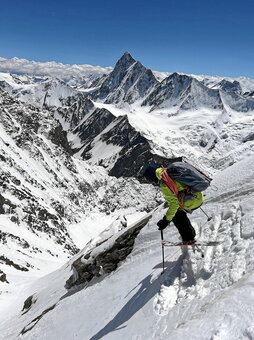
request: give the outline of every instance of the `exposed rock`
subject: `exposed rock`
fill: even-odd
[[[61,146],[67,153],[71,153],[71,148],[68,141],[67,136],[67,132],[63,130],[62,125],[59,123],[57,126],[50,130],[49,135],[50,140],[55,144]]]
[[[15,263],[11,260],[4,256],[0,256],[0,261],[6,264],[7,265],[11,266],[18,270],[23,271],[27,271],[29,270],[25,267],[19,265]]]
[[[113,70],[109,75],[104,78],[106,78],[103,82],[99,89],[95,94],[95,96],[101,98],[99,99],[103,99],[106,98],[108,94],[115,90],[117,88],[118,88],[126,74],[126,72],[130,66],[136,62],[128,52],[126,52],[118,61],[115,66]]]
[[[109,163],[110,165],[109,175],[114,176],[118,178],[122,176],[127,177],[135,177],[143,181],[142,174],[145,166],[150,163],[162,164],[165,166],[173,162],[167,158],[152,153],[150,144],[145,137],[144,137],[130,125],[129,121],[127,116],[114,117],[110,112],[102,108],[101,110],[97,110],[79,128],[80,130],[79,135],[85,146],[82,150],[82,157],[87,160],[90,159],[93,152],[93,148],[96,148],[96,142],[102,142],[106,145],[111,145],[117,147],[115,153],[111,152],[110,158],[105,157],[105,155],[96,155],[99,160],[99,164],[107,167]],[[111,128],[105,129],[110,125]],[[180,160],[178,157],[174,160]]]
[[[89,143],[104,130],[115,118],[115,116],[109,111],[105,109],[99,109],[99,108],[95,110],[91,116],[75,129],[73,131],[74,134],[78,134],[79,137],[81,141],[84,145]],[[84,155],[85,157],[84,151],[82,155],[85,159]]]
[[[1,269],[0,272],[0,281],[2,282],[9,283],[7,279],[6,275]]]
[[[8,206],[10,211],[11,210],[12,210],[16,208],[16,205],[14,204],[9,200],[5,198],[0,194],[0,214],[5,214],[6,212],[6,210],[4,206]]]
[[[92,111],[96,109],[93,103],[90,99],[86,98],[85,94],[81,93],[79,93],[74,96],[72,96],[62,100],[62,106],[57,108],[54,112],[56,117],[60,115],[70,127],[70,129],[74,129],[76,127],[82,122],[83,118],[87,115]]]
[[[190,76],[173,73],[168,77],[154,87],[142,104],[151,106],[151,111],[156,109],[165,107],[172,108],[176,107],[178,111],[179,110],[183,110],[196,109],[200,108],[207,107],[215,109],[223,109],[223,104],[221,100],[219,90],[210,89],[197,80]]]
[[[254,139],[254,133],[251,133],[248,135],[244,138],[243,139],[244,144],[245,143],[249,141],[253,141]]]
[[[232,92],[230,91],[236,92],[240,94],[242,91],[242,90],[241,86],[239,82],[235,80],[236,81],[231,82],[227,80],[223,79],[217,86],[221,89],[226,92]]]
[[[36,298],[35,300],[33,295],[30,296],[25,300],[22,311],[23,311],[22,315],[23,314],[27,313],[30,309],[32,305],[32,304],[36,303]]]
[[[67,280],[66,284],[66,288],[69,289],[74,286],[86,283],[90,281],[95,277],[98,277],[110,273],[116,269],[118,265],[118,263],[126,259],[126,258],[131,252],[133,248],[135,240],[140,231],[147,223],[151,216],[149,216],[141,221],[137,224],[123,233],[116,239],[112,247],[101,253],[89,263],[84,263],[82,260],[83,256],[82,256],[72,263],[72,267],[74,274]],[[84,260],[90,260],[91,252],[90,250],[87,254],[84,254]],[[105,240],[103,243],[107,242]]]
[[[56,305],[54,305],[50,307],[45,310],[38,316],[31,321],[28,325],[23,328],[20,334],[20,336],[21,336],[33,329],[43,316],[55,308]]]

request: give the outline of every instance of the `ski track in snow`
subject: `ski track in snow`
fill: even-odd
[[[153,339],[167,339],[166,335],[172,334],[168,339],[183,339],[178,336],[178,329],[184,328],[185,323],[191,323],[192,321],[203,317],[203,311],[206,311],[214,305],[222,297],[230,295],[230,290],[241,281],[245,274],[251,272],[254,267],[250,259],[254,256],[253,228],[243,223],[244,219],[244,208],[253,207],[254,200],[250,198],[249,193],[244,190],[235,191],[235,199],[230,206],[225,202],[225,195],[218,195],[217,202],[213,207],[213,220],[200,229],[202,233],[199,239],[212,240],[221,240],[222,244],[211,247],[196,247],[192,248],[183,247],[182,252],[183,260],[180,261],[179,275],[174,276],[175,268],[171,271],[165,273],[165,280],[160,290],[154,300],[154,309],[157,314],[161,316],[170,315],[171,312],[176,314],[178,310],[184,311],[181,304],[185,306],[184,313],[178,315],[179,320],[175,332],[168,333],[169,327],[165,327],[163,337],[161,334],[161,325],[154,334]],[[204,335],[190,335],[191,339],[209,339],[213,340],[230,339],[253,339],[254,329],[250,322],[249,326],[241,331],[241,322],[239,325],[240,331],[236,329],[235,320],[236,316],[234,311],[225,314],[221,321],[215,324],[212,337],[204,337]],[[253,313],[253,309],[240,302],[238,307],[243,315]],[[242,332],[245,336],[234,337],[234,330],[238,334]],[[197,302],[192,302],[197,299],[201,300],[196,310]],[[209,302],[206,301],[208,295],[209,297]],[[253,220],[253,214],[251,211],[251,217]],[[172,282],[171,276],[175,277]],[[240,200],[236,198],[242,196]]]

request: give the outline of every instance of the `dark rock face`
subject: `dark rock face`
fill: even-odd
[[[7,265],[11,266],[18,270],[23,271],[28,271],[28,268],[21,266],[15,263],[11,260],[4,256],[0,256],[0,260],[1,262],[6,264]]]
[[[49,131],[49,137],[52,142],[57,145],[63,147],[63,148],[67,153],[71,154],[71,148],[68,141],[67,136],[67,132],[63,130],[62,126],[59,122],[59,124],[53,128]]]
[[[84,284],[90,281],[95,277],[97,277],[108,274],[115,270],[120,262],[122,262],[131,252],[133,248],[135,240],[141,229],[146,225],[149,220],[151,215],[143,220],[133,227],[129,229],[116,239],[112,247],[101,253],[91,262],[87,264],[82,262],[82,256],[78,259],[72,264],[72,268],[74,273],[69,279],[66,283],[66,288],[69,289],[76,285]],[[89,261],[91,252],[86,253],[88,254],[84,254],[84,259]]]
[[[237,81],[235,81],[231,82],[224,79],[224,80],[221,81],[218,85],[222,90],[228,92],[232,92],[230,91],[236,92],[240,94],[242,91],[240,83]]]
[[[246,136],[243,140],[244,144],[245,143],[249,141],[253,141],[254,139],[254,133],[250,133],[250,134]]]
[[[16,205],[14,204],[9,200],[5,198],[0,194],[0,214],[5,214],[6,212],[5,208],[4,207],[4,206],[8,207],[9,212],[13,209],[17,208],[16,207]]]
[[[145,137],[144,137],[131,126],[127,116],[114,117],[109,111],[102,109],[97,109],[87,120],[74,131],[78,133],[84,145],[85,145],[82,150],[82,158],[89,160],[94,146],[94,140],[98,138],[100,141],[110,145],[119,147],[119,151],[111,157],[114,164],[109,171],[109,175],[114,176],[118,178],[122,176],[127,177],[135,177],[143,181],[142,174],[145,166],[150,163],[162,164],[165,166],[171,162],[168,159],[154,154],[151,152],[151,148]],[[104,159],[105,155],[101,155],[101,158],[99,162],[100,165],[106,165],[108,161]],[[111,128],[106,130],[106,128],[111,124]]]
[[[54,112],[55,114],[60,115],[68,124],[69,122],[70,128],[71,130],[78,126],[82,121],[86,115],[87,115],[94,110],[95,110],[95,107],[92,101],[83,94],[81,93],[82,94],[77,94],[74,96],[69,97],[63,100],[62,101],[62,107],[57,108]]]
[[[166,166],[170,161],[169,159],[156,155],[151,152],[151,148],[147,140],[129,124],[127,116],[123,116],[115,127],[107,133],[103,135],[103,139],[109,143],[116,145],[122,146],[122,150],[120,151],[119,156],[117,160],[112,168],[109,172],[110,175],[117,177],[135,177],[142,181],[143,181],[142,176],[145,167],[149,164],[158,164]]]
[[[1,269],[0,272],[0,281],[2,282],[9,283],[7,279],[6,275]]]
[[[104,130],[115,118],[115,117],[112,113],[105,109],[104,108],[100,109],[98,107],[93,113],[85,122],[80,125],[75,129],[74,128],[73,133],[78,134],[79,137],[81,141],[85,144],[89,143]]]
[[[162,103],[166,101],[171,100],[172,105],[174,105],[180,101],[183,100],[186,93],[190,88],[192,80],[191,76],[181,75],[177,73],[173,73],[173,74],[166,78],[160,83],[157,84],[147,98],[143,101],[142,105],[145,106],[147,105],[152,106],[152,110],[162,105]]]
[[[22,315],[23,314],[27,313],[31,308],[33,303],[34,304],[36,302],[36,298],[35,300],[33,295],[31,296],[30,296],[25,300],[22,311],[23,311]]]

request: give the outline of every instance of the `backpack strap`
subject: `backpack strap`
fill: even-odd
[[[163,180],[168,187],[175,196],[178,197],[179,191],[175,183],[168,174],[167,172],[167,168],[163,168],[162,177]]]
[[[184,206],[185,192],[183,191],[179,191],[176,184],[175,183],[168,174],[167,172],[167,168],[163,168],[162,179],[166,185],[167,185],[170,190],[178,199],[180,207],[180,210],[184,210]]]

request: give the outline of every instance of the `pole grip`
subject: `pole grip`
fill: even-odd
[[[161,230],[161,239],[163,242],[163,230]]]

